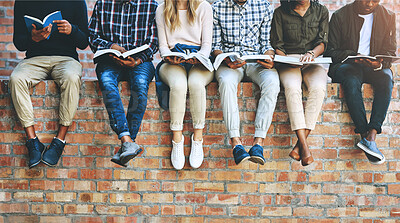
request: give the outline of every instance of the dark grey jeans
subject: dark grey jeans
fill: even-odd
[[[372,129],[377,130],[378,134],[382,131],[381,127],[386,116],[388,108],[390,103],[393,85],[393,75],[391,69],[383,69],[379,71],[375,71],[371,68],[360,64],[344,64],[338,68],[334,75],[333,80],[334,82],[341,83],[343,89],[346,102],[352,119],[356,127],[355,132],[363,134]],[[372,85],[374,92],[374,97],[371,116],[369,124],[367,120],[361,89],[363,83],[367,83]]]

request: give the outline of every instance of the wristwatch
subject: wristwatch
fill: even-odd
[[[315,58],[315,54],[314,51],[310,50],[306,52],[310,54],[314,57],[312,58]]]

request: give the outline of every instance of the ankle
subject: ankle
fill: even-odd
[[[242,145],[241,141],[240,140],[238,137],[233,137],[235,138],[231,138],[231,143],[233,149],[236,145]]]
[[[125,136],[121,137],[120,141],[121,139],[121,143],[129,142],[133,142],[133,141],[130,136]]]

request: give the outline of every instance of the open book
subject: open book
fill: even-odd
[[[187,54],[180,52],[171,52],[163,55],[163,59],[165,57],[171,56],[175,56],[183,58],[183,59],[187,60],[191,58],[195,58],[199,60],[199,62],[201,62],[205,68],[207,68],[210,72],[214,71],[213,65],[212,64],[209,58],[208,58],[202,54],[198,53],[193,53]]]
[[[386,61],[391,60],[391,62],[398,62],[400,61],[400,57],[387,55],[380,55],[372,56],[362,55],[359,55],[355,56],[349,56],[342,61],[342,63],[354,63],[354,60],[359,59],[366,59],[375,60],[382,59]]]
[[[149,48],[149,45],[145,44],[146,45],[143,45],[134,49],[127,51],[123,53],[120,52],[120,51],[113,49],[105,49],[96,51],[93,58],[94,59],[102,55],[107,54],[113,54],[117,56],[118,57],[126,58],[127,57],[136,54],[145,50]]]
[[[31,33],[33,28],[32,24],[34,24],[38,30],[48,26],[49,24],[53,24],[53,21],[56,20],[62,20],[62,16],[60,11],[56,11],[52,13],[51,13],[44,18],[42,22],[40,19],[28,15],[24,15],[24,19],[26,24],[27,30],[28,28],[29,33]],[[58,28],[55,26],[53,26],[51,32],[52,33]],[[51,34],[50,34],[47,39],[49,39],[49,38]]]
[[[275,62],[288,64],[295,65],[299,65],[301,66],[307,64],[328,64],[332,63],[332,61],[330,57],[318,57],[313,59],[315,60],[308,62],[300,62],[300,58],[296,57],[288,56],[275,55],[274,60]]]
[[[246,61],[247,62],[255,62],[258,60],[270,60],[272,59],[270,55],[248,55],[240,56],[240,54],[235,52],[231,52],[227,53],[224,53],[220,54],[215,58],[214,65],[215,70],[217,70],[225,58],[229,57],[232,62],[238,60],[236,59],[241,59]]]

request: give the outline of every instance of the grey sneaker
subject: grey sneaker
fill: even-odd
[[[378,149],[375,141],[369,141],[364,138],[362,138],[362,139],[357,145],[357,147],[364,151],[369,161],[373,164],[381,164],[385,162],[385,158],[383,154]]]
[[[122,163],[120,159],[120,156],[122,152],[122,148],[120,148],[116,154],[112,157],[111,161],[115,163],[124,167],[127,167],[126,163]]]
[[[132,142],[125,142],[122,144],[120,158],[121,163],[125,164],[135,157],[141,152],[143,151],[136,143]]]

